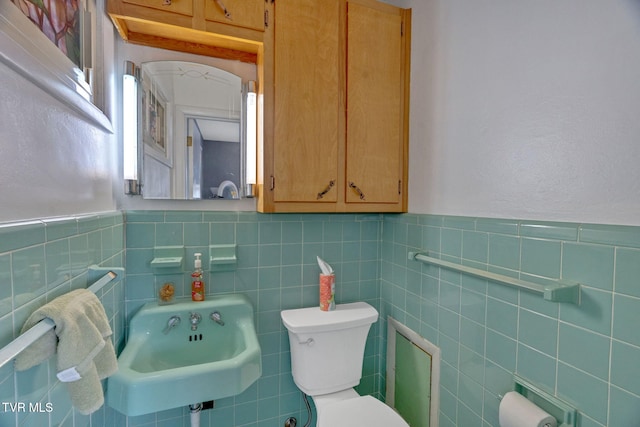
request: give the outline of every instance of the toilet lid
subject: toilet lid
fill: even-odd
[[[371,396],[362,396],[355,398],[336,402],[326,406],[323,410],[321,419],[319,421],[318,427],[355,427],[360,426],[365,427],[410,427],[395,411],[385,404]]]

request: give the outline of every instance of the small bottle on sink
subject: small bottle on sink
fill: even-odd
[[[194,271],[191,275],[192,279],[191,287],[192,295],[192,301],[205,301],[205,284],[203,278],[203,272],[201,266],[201,253],[195,253]]]

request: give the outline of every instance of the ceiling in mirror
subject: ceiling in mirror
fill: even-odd
[[[234,120],[230,121],[216,120],[211,119],[197,118],[195,121],[204,140],[213,141],[236,142],[240,142],[239,138],[240,134],[240,126],[239,122]]]

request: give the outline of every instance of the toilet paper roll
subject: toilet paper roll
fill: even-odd
[[[500,403],[499,408],[499,419],[500,427],[557,427],[557,420],[552,416],[540,408],[523,396],[515,391],[512,391],[505,394]]]

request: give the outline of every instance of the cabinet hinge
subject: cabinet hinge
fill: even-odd
[[[269,178],[271,179],[270,187],[270,191],[273,191],[275,187],[275,177],[273,175]]]
[[[268,28],[269,26],[269,11],[267,10],[265,10],[264,15],[264,24],[265,28]]]
[[[399,196],[401,194],[402,182],[400,179],[398,182],[398,192]]]
[[[404,36],[404,21],[402,21],[401,24],[401,29],[400,34],[401,32],[401,37]]]

